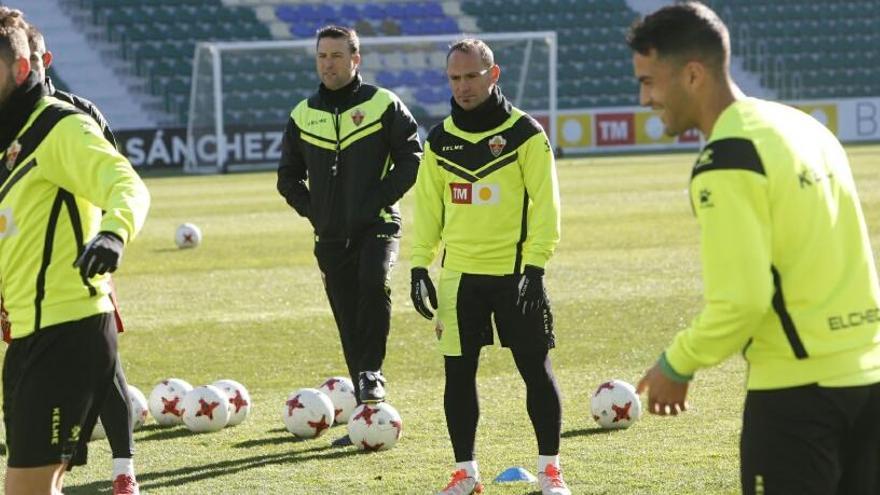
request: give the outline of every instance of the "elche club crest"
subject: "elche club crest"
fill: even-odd
[[[16,140],[6,149],[5,159],[6,157],[5,164],[7,170],[11,171],[15,165],[16,161],[21,150],[21,146],[20,141]]]
[[[352,121],[355,126],[360,126],[366,114],[359,108],[357,108],[352,111],[351,116]]]
[[[488,141],[488,145],[493,156],[498,157],[503,151],[508,141],[500,135],[495,135]]]

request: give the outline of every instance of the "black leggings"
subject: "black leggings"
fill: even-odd
[[[444,406],[449,434],[453,446],[456,462],[475,460],[475,438],[479,415],[479,403],[476,382],[479,353],[469,356],[453,357],[445,356],[445,368],[446,380],[444,398]],[[516,366],[526,385],[527,391],[527,409],[535,431],[539,455],[557,455],[559,451],[561,428],[561,404],[559,390],[554,377],[548,353],[524,352],[514,352],[513,355]]]
[[[126,379],[123,372],[120,360],[117,358],[113,385],[108,392],[100,413],[100,419],[107,435],[108,441],[111,447],[113,458],[132,458],[134,449],[130,408]]]

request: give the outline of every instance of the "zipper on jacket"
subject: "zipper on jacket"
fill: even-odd
[[[331,176],[335,177],[338,173],[339,160],[341,148],[340,135],[340,131],[339,112],[338,107],[334,107],[334,126],[336,137],[336,143],[334,161],[333,165],[331,167]]]

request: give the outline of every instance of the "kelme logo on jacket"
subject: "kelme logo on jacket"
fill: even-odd
[[[451,202],[454,204],[475,204],[479,205],[492,204],[497,204],[500,199],[500,188],[498,184],[465,183],[450,183],[451,193]]]
[[[508,141],[500,135],[496,135],[491,138],[488,143],[491,152],[493,156],[498,157],[502,152]]]
[[[365,116],[364,112],[359,108],[355,108],[351,114],[351,118],[355,126],[360,126]]]
[[[5,163],[7,170],[11,171],[14,166],[19,154],[21,150],[21,145],[18,140],[14,140],[11,145],[7,149],[5,155],[6,158]]]
[[[0,209],[0,239],[3,239],[17,233],[18,231],[14,221],[11,208]]]

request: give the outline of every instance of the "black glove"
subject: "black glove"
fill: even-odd
[[[426,298],[430,303],[431,307],[436,310],[438,305],[436,291],[426,268],[420,267],[416,267],[411,269],[411,296],[412,302],[417,312],[430,321],[434,315],[427,305]]]
[[[544,269],[530,265],[526,265],[520,278],[518,285],[518,295],[516,305],[521,311],[523,315],[535,311],[540,310],[549,305],[548,299],[546,293],[543,283]]]
[[[78,267],[82,276],[86,278],[91,278],[98,274],[111,273],[117,269],[121,261],[123,252],[124,242],[117,234],[111,232],[103,231],[97,234],[84,248],[82,253],[74,263],[74,267]]]

